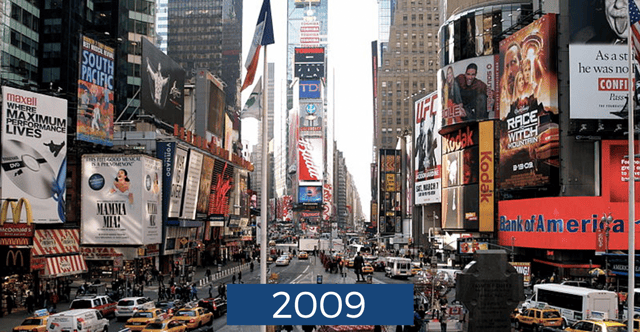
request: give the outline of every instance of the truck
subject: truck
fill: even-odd
[[[313,253],[315,248],[319,249],[319,240],[317,239],[299,239],[298,244],[298,250],[301,251],[305,251],[309,253]]]

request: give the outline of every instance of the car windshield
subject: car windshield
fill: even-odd
[[[133,317],[137,317],[152,318],[153,316],[154,315],[150,312],[136,312],[133,316]]]
[[[22,324],[23,325],[41,325],[41,320],[39,319],[25,319]]]
[[[188,316],[192,317],[195,316],[195,312],[191,311],[185,311],[181,310],[177,312],[176,316]]]
[[[548,311],[543,313],[543,318],[559,318],[561,317],[559,312],[555,311]]]
[[[145,329],[162,329],[163,327],[163,323],[150,323],[146,325]]]
[[[131,306],[135,305],[135,301],[133,300],[120,300],[117,305],[120,306]]]
[[[92,308],[92,304],[90,300],[77,300],[73,301],[70,307],[70,309],[83,309]]]

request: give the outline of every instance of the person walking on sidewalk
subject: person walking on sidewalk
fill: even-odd
[[[446,332],[447,330],[447,321],[448,319],[447,310],[446,306],[443,306],[440,311],[440,315],[439,319],[441,330],[441,332]]]
[[[362,281],[364,281],[364,277],[362,276],[362,268],[364,261],[363,257],[359,254],[361,253],[359,251],[354,259],[354,271],[357,277],[357,281],[361,281],[361,275],[362,277]]]
[[[253,272],[254,268],[254,264],[252,260],[250,263],[250,272]]]
[[[240,270],[238,273],[238,283],[242,283],[242,273]]]
[[[232,276],[232,284],[235,284],[236,280],[236,276],[234,273]]]
[[[195,283],[191,285],[191,300],[198,300],[197,291],[197,289]]]

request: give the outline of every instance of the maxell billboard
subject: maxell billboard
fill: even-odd
[[[142,81],[140,93],[140,99],[141,107],[147,112],[170,124],[177,124],[183,127],[184,108],[183,110],[184,98],[183,92],[184,88],[185,71],[174,61],[157,48],[146,38],[142,38],[142,54],[141,75]]]
[[[2,87],[2,140],[1,195],[3,199],[13,198],[17,199],[24,198],[30,202],[33,210],[33,219],[35,223],[59,223],[65,221],[65,204],[67,169],[67,101],[63,99],[8,87]]]
[[[98,144],[113,146],[114,96],[114,49],[83,35],[81,41],[81,48],[78,85],[77,139]]]
[[[500,96],[500,157],[499,168],[500,188],[505,190],[532,187],[545,187],[557,176],[560,162],[559,157],[559,126],[556,60],[556,15],[547,14],[500,42],[501,85]]]
[[[82,244],[123,245],[142,245],[160,243],[162,232],[162,214],[160,209],[162,192],[162,185],[160,181],[162,170],[162,161],[145,155],[118,155],[100,154],[98,155],[83,155],[82,160],[82,236]]]
[[[414,166],[415,172],[415,204],[420,205],[430,203],[441,203],[441,138],[438,133],[441,126],[441,119],[439,109],[439,100],[437,92],[434,92],[415,102],[415,131],[416,135],[415,142]]]

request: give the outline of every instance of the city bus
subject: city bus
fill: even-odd
[[[533,295],[530,301],[530,307],[543,307],[547,306],[559,310],[563,318],[563,328],[577,321],[603,315],[605,319],[618,319],[618,298],[616,293],[611,291],[564,285],[549,283],[544,284],[535,284],[533,290]]]

